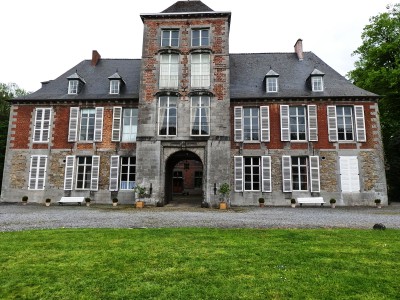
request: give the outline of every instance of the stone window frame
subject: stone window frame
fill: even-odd
[[[210,28],[193,28],[191,31],[191,46],[194,47],[206,47],[210,46]],[[198,41],[197,43],[194,41]],[[203,35],[204,32],[204,37]],[[198,34],[198,38],[197,36]]]
[[[209,89],[211,86],[211,52],[202,52],[200,53],[191,53],[190,58],[190,84],[192,89]]]
[[[180,55],[176,53],[160,53],[160,61],[159,84],[159,89],[172,89],[176,90],[179,86],[179,67]]]
[[[159,96],[158,103],[158,136],[177,136],[177,130],[178,112],[177,108],[178,100],[178,96],[168,96],[162,95],[164,96]],[[161,104],[162,100],[166,100],[166,104],[162,103]],[[164,127],[164,123],[165,125],[167,127]],[[164,132],[165,129],[165,134]]]
[[[191,136],[210,136],[210,122],[211,118],[210,114],[211,106],[211,96],[196,95],[192,95],[190,101],[191,106],[190,123],[190,132]],[[198,134],[194,133],[195,121],[197,119],[201,119],[198,123]],[[193,106],[193,102],[195,98],[199,98],[199,105]],[[204,119],[203,113],[205,113],[206,120],[203,124],[203,117]],[[205,106],[203,106],[203,99],[207,102]],[[206,132],[203,134],[203,128],[206,128]]]
[[[179,47],[179,36],[180,34],[179,29],[162,29],[161,32],[161,39],[160,43],[161,47]],[[173,34],[176,33],[178,34],[177,37],[174,37]],[[165,37],[165,34],[168,34],[168,37]]]

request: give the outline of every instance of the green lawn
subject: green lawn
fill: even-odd
[[[288,230],[232,229],[67,229],[12,232],[0,232],[0,299],[224,299],[400,299],[400,231],[392,230],[379,231],[369,230],[308,230],[292,229]]]

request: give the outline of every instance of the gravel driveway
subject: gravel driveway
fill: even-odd
[[[400,205],[398,204],[378,209],[374,207],[337,207],[333,210],[329,207],[299,207],[295,208],[285,207],[247,207],[233,208],[225,211],[207,208],[179,207],[146,207],[142,209],[136,209],[132,206],[91,205],[90,207],[70,205],[59,206],[54,204],[50,207],[29,203],[25,206],[20,204],[0,203],[0,231],[11,231],[33,229],[60,228],[145,228],[174,227],[199,227],[222,228],[361,228],[370,229],[376,223],[382,223],[388,228],[400,228]]]

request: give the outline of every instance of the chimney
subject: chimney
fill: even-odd
[[[294,47],[295,53],[296,53],[299,60],[300,61],[302,61],[304,57],[303,54],[303,52],[302,39],[298,39],[295,44]]]
[[[101,56],[98,52],[97,50],[93,50],[92,53],[92,57],[91,64],[92,66],[96,66],[99,61],[100,61],[101,57]]]

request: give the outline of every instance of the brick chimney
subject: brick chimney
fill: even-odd
[[[98,52],[97,50],[93,50],[92,53],[92,57],[91,64],[92,66],[96,66],[99,61],[100,61],[101,57],[101,56]]]
[[[303,52],[303,50],[302,39],[298,39],[295,44],[294,47],[295,53],[296,53],[299,60],[300,61],[302,61],[304,57]]]

